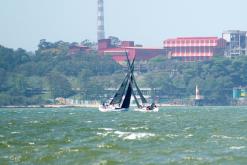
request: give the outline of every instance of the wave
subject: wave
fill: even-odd
[[[135,139],[140,140],[146,138],[153,137],[156,135],[152,133],[145,133],[131,132],[127,132],[115,131],[114,134],[118,135],[119,138],[123,138],[125,140],[137,140]]]
[[[224,135],[212,135],[211,138],[215,138],[226,139],[232,139],[243,140],[247,140],[247,137],[232,137]]]
[[[14,131],[12,132],[10,133],[12,134],[20,134],[20,132]]]
[[[238,150],[246,148],[245,146],[231,146],[230,149],[233,150]]]
[[[141,129],[148,130],[150,128],[146,127],[130,127],[131,130],[137,130]]]
[[[115,130],[112,128],[97,128],[100,130],[111,131]]]
[[[153,137],[156,135],[152,133],[138,132],[128,132],[116,131],[112,128],[98,128],[98,130],[102,130],[106,132],[97,132],[96,134],[100,136],[104,136],[103,137],[110,135],[109,134],[117,135],[117,137],[122,138],[124,140],[134,140],[138,139],[138,140],[146,138]],[[142,128],[142,129],[146,127],[133,127],[135,131],[135,129],[137,129]]]
[[[174,139],[173,138],[179,137],[178,136],[180,135],[174,134],[167,134],[166,137]]]
[[[189,138],[195,136],[192,134],[187,134],[189,135],[185,135],[185,138]]]

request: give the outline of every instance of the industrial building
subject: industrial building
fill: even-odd
[[[225,55],[228,56],[232,57],[242,55],[247,55],[247,32],[245,31],[234,30],[231,30],[223,32],[222,37],[223,38],[227,41],[227,43],[225,51]]]
[[[134,41],[122,41],[120,45],[119,46],[113,45],[112,44],[110,39],[103,39],[98,41],[98,52],[102,55],[108,55],[112,57],[112,59],[119,63],[120,63],[126,60],[126,58],[125,53],[127,52],[130,59],[132,59],[136,56],[136,60],[147,60],[156,56],[165,54],[165,50],[162,48],[149,48],[139,47],[135,46]]]
[[[177,38],[174,38],[165,40],[164,43],[164,48],[168,51],[168,55],[173,58],[176,58],[183,61],[201,61],[210,59],[215,55],[223,55],[224,53],[224,49],[226,45],[226,41],[224,39],[216,37],[181,37]]]

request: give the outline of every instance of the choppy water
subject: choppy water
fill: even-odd
[[[35,109],[0,109],[0,164],[108,164],[225,164],[247,164],[247,107],[184,107],[174,108],[163,108],[157,113],[126,112],[120,113],[103,113],[99,112],[95,109]]]

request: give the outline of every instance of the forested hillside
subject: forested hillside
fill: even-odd
[[[69,55],[68,51],[70,43],[60,41],[55,43],[50,43],[42,39],[38,46],[38,50],[34,53],[29,53],[23,49],[14,50],[6,47],[0,46],[0,105],[18,105],[41,104],[51,103],[55,98],[60,97],[66,98],[79,96],[82,100],[100,100],[104,93],[104,89],[110,87],[117,88],[124,76],[123,67],[115,62],[109,57],[99,55],[95,52],[85,53],[80,53]],[[225,105],[230,104],[232,96],[232,87],[247,86],[247,57],[241,57],[230,59],[223,57],[216,57],[210,61],[202,62],[196,62],[186,63],[177,61],[173,59],[168,59],[164,56],[160,56],[143,63],[145,71],[140,71],[136,77],[140,87],[148,87],[158,90],[157,94],[161,97],[174,98],[188,98],[195,94],[195,86],[198,85],[202,95],[204,95],[206,103],[214,105]],[[140,62],[137,62],[136,65],[138,69]]]
[[[168,95],[169,97],[180,98],[188,97],[194,95],[195,95],[195,86],[198,85],[200,89],[201,95],[205,96],[205,103],[212,105],[227,105],[231,103],[232,95],[232,88],[242,86],[242,87],[247,86],[247,57],[246,56],[242,57],[238,57],[230,59],[225,57],[215,57],[211,60],[203,62],[189,62],[185,63],[174,60],[167,59],[163,57],[158,57],[151,60],[148,65],[150,69],[149,73],[145,74],[147,84],[152,87],[161,87],[161,95]]]
[[[83,96],[89,99],[97,99],[97,95],[103,92],[104,86],[110,86],[110,84],[103,84],[110,81],[104,81],[107,77],[120,70],[121,66],[113,61],[111,58],[100,56],[93,52],[89,54],[85,53],[86,54],[81,53],[72,55],[68,55],[67,52],[66,47],[39,48],[35,54],[29,54],[23,49],[14,50],[0,46],[0,105],[17,105],[40,104],[44,104],[49,102],[53,99],[59,97],[70,97],[79,93],[83,93]],[[115,86],[114,82],[112,82]]]

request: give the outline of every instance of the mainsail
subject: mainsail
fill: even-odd
[[[129,83],[125,97],[122,104],[121,108],[129,108],[131,98],[132,90],[131,86],[131,82],[129,82]]]
[[[122,98],[123,96],[127,85],[128,79],[129,76],[127,74],[125,78],[123,81],[118,90],[115,94],[113,98],[110,103],[111,105],[114,104],[120,104],[122,100]]]

